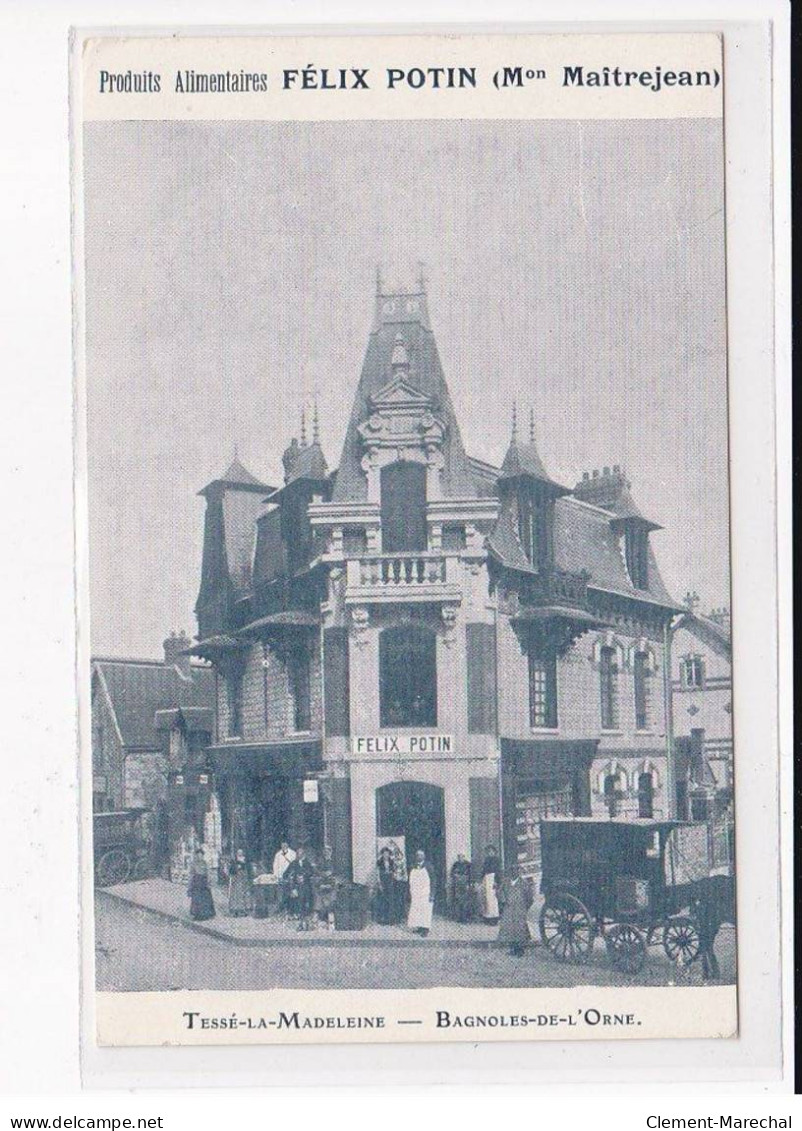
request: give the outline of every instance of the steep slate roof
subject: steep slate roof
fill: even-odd
[[[513,438],[504,459],[499,477],[501,479],[509,479],[527,476],[550,483],[554,482],[547,473],[534,443],[522,444]]]
[[[476,497],[479,493],[464,447],[430,324],[425,291],[421,284],[415,291],[376,294],[375,315],[334,487],[333,501],[363,501],[366,497],[367,484],[361,466],[362,451],[358,427],[370,414],[369,398],[387,385],[392,377],[393,354],[401,343],[410,365],[404,381],[432,399],[434,412],[444,423],[446,430],[444,445],[444,497]]]
[[[260,481],[245,468],[236,455],[231,464],[219,481],[225,485],[240,486],[254,486],[266,492],[272,489],[268,486]]]
[[[575,573],[586,571],[590,576],[588,585],[593,588],[669,607],[680,608],[668,592],[660,575],[653,549],[649,548],[649,590],[638,589],[631,582],[617,535],[612,524],[617,516],[610,511],[593,506],[567,494],[554,501],[554,564],[557,569]],[[527,573],[534,573],[519,540],[511,498],[503,500],[498,520],[488,539],[488,549],[506,567]]]
[[[207,590],[227,579],[236,598],[250,592],[252,566],[256,534],[256,520],[264,510],[264,499],[276,489],[259,480],[235,457],[223,475],[213,480],[198,493],[213,505],[207,508],[200,604]]]
[[[555,564],[558,569],[574,572],[585,570],[590,574],[589,586],[639,600],[652,601],[668,607],[679,607],[667,590],[661,577],[653,550],[649,546],[648,590],[637,589],[631,582],[617,536],[611,525],[611,514],[566,495],[555,502],[554,525]]]
[[[679,619],[674,630],[684,629],[695,635],[720,655],[731,660],[731,634],[728,628],[717,622],[699,614],[688,611]]]
[[[211,668],[191,666],[191,679],[185,679],[176,666],[168,666],[161,662],[127,659],[97,658],[92,661],[93,672],[98,673],[108,693],[109,704],[122,738],[123,746],[135,749],[157,750],[161,745],[156,733],[155,716],[157,711],[180,707],[214,709],[214,674]]]

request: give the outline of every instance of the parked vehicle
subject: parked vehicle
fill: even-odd
[[[94,866],[96,886],[109,887],[131,880],[144,878],[153,872],[153,842],[151,826],[151,811],[143,807],[119,811],[98,812],[93,815]]]
[[[582,963],[588,961],[597,939],[603,939],[613,968],[633,975],[642,969],[650,946],[661,945],[668,959],[688,966],[700,953],[700,906],[719,923],[735,921],[734,876],[716,873],[712,865],[707,824],[675,821],[568,818],[541,820],[542,870],[541,890],[545,900],[539,917],[542,941],[558,961]]]

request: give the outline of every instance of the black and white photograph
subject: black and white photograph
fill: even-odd
[[[88,457],[92,620],[91,709],[97,988],[111,991],[462,986],[691,985],[736,982],[733,756],[729,586],[722,122],[683,118],[664,122],[87,123],[85,130]]]

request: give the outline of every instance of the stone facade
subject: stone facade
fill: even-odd
[[[665,645],[667,628],[679,609],[664,588],[648,537],[658,526],[639,513],[620,467],[586,474],[572,490],[551,481],[535,449],[535,417],[523,442],[514,423],[509,449],[500,468],[467,456],[434,341],[423,287],[389,294],[378,284],[373,325],[338,468],[329,473],[314,423],[311,443],[304,428],[284,452],[285,484],[278,490],[258,481],[237,462],[202,492],[207,505],[201,589],[198,600],[199,639],[192,650],[215,666],[218,722],[210,756],[220,793],[224,846],[269,861],[281,838],[332,847],[340,873],[368,883],[375,866],[377,836],[404,836],[408,853],[422,847],[432,863],[439,900],[445,898],[447,872],[460,853],[479,867],[490,844],[531,875],[539,868],[539,819],[554,814],[656,819],[673,814],[674,794],[666,721]]]

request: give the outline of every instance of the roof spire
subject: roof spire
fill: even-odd
[[[381,265],[377,263],[376,268],[375,279],[376,291],[376,295],[380,295],[382,288]]]
[[[425,294],[426,287],[425,282],[424,265],[422,260],[418,260],[417,266],[418,272],[418,276],[417,283],[420,293]]]
[[[534,409],[530,407],[529,420],[529,440],[519,441],[518,430],[518,416],[517,399],[513,399],[512,408],[512,428],[510,442],[499,476],[499,482],[517,480],[523,477],[539,481],[555,496],[568,493],[568,489],[553,481],[543,466],[536,448],[534,436]]]
[[[319,445],[320,440],[319,429],[319,415],[317,394],[316,393],[313,405],[313,425],[312,440],[313,444]]]
[[[302,449],[307,447],[306,416],[305,406],[302,406],[300,428],[300,446]]]

